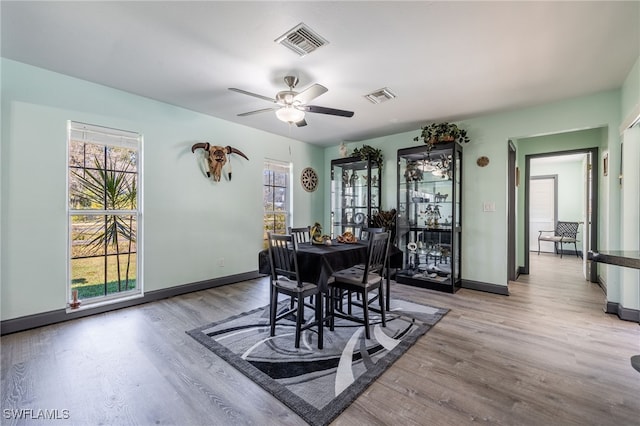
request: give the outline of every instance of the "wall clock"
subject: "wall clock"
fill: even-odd
[[[310,167],[306,167],[308,168],[303,169],[301,173],[301,183],[304,189],[308,192],[312,192],[317,189],[318,181],[318,176],[315,170]]]
[[[485,156],[482,156],[477,159],[477,165],[480,167],[484,167],[488,165],[490,160],[489,159],[489,158]]]

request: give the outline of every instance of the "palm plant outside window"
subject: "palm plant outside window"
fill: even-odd
[[[140,182],[139,178],[141,137],[137,134],[74,122],[70,124],[68,151],[69,181],[69,296],[76,289],[80,299],[97,301],[141,294],[139,237],[140,233]]]

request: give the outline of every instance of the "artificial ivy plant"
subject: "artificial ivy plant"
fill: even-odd
[[[361,160],[365,161],[369,159],[377,164],[380,169],[383,165],[383,155],[381,149],[377,149],[365,144],[360,148],[354,148],[352,156],[360,156]]]
[[[421,128],[421,134],[412,140],[417,141],[421,139],[428,145],[428,149],[431,150],[435,144],[455,141],[461,143],[468,143],[470,140],[467,135],[467,131],[459,128],[456,124],[445,122],[440,123],[433,123]]]

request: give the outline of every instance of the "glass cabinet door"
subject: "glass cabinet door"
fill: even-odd
[[[444,291],[453,292],[460,286],[461,278],[460,270],[461,216],[461,171],[462,147],[457,143],[438,144],[430,151],[424,146],[398,150],[398,200],[397,245],[403,252],[403,268],[397,272],[396,278],[398,282],[420,286]]]
[[[380,205],[380,170],[376,164],[363,160],[358,157],[350,157],[331,161],[331,187],[332,223],[331,236],[334,238],[347,232],[351,232],[359,239],[362,228],[371,226],[373,215],[379,211]]]

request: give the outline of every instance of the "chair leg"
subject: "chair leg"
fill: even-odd
[[[387,268],[386,285],[386,309],[389,310],[390,308],[390,268]]]
[[[329,311],[330,317],[330,330],[334,332],[335,320],[335,289],[331,287],[328,291],[328,296],[329,294],[330,299],[328,302],[330,305]]]
[[[383,284],[381,281],[380,286],[378,291],[379,293],[379,301],[381,314],[382,326],[386,328],[385,307],[385,299],[383,289]]]
[[[366,339],[370,339],[369,320],[368,298],[368,294],[366,289],[365,288],[363,295],[363,311],[364,323]]]
[[[298,302],[297,309],[296,325],[295,336],[295,348],[299,348],[300,346],[301,329],[302,323],[304,316],[304,300],[301,296],[297,296],[297,304]]]
[[[277,307],[278,292],[272,285],[271,292],[270,315],[270,335],[272,338],[275,334],[275,322]]]
[[[540,239],[538,239],[538,256],[540,253]]]
[[[323,315],[322,296],[320,292],[315,296],[316,304],[316,319],[318,330],[318,349],[321,350],[323,349],[323,330],[324,326]]]

